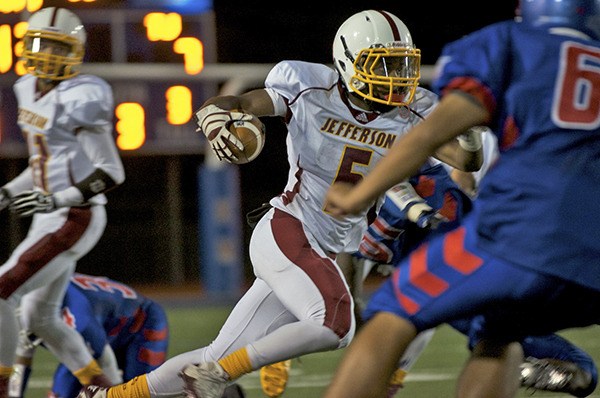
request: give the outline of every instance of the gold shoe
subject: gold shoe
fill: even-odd
[[[276,398],[281,396],[285,390],[289,376],[289,372],[291,365],[291,360],[286,360],[272,364],[263,366],[260,370],[260,380],[262,389],[265,395],[266,395],[270,398]]]

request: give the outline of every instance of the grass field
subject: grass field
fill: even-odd
[[[449,327],[441,327],[436,333],[432,341],[407,378],[405,387],[398,393],[396,397],[415,397],[438,398],[452,397],[456,378],[467,356],[466,339]],[[210,307],[200,306],[196,308],[167,307],[171,328],[170,356],[208,344],[216,335],[229,310],[227,306]],[[337,363],[343,354],[343,350],[339,351],[307,355],[293,361],[290,380],[286,391],[283,396],[287,398],[306,398],[319,397],[329,381]],[[38,350],[34,364],[34,371],[26,398],[38,398],[45,397],[56,362],[45,350]],[[594,327],[566,332],[561,334],[584,348],[600,363],[600,327]],[[244,377],[239,381],[249,398],[265,397],[261,391],[257,371]],[[565,394],[536,392],[533,398],[557,398],[570,396]],[[529,397],[531,392],[523,390],[518,397]],[[591,397],[600,398],[600,388]]]

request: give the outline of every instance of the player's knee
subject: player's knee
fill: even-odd
[[[28,329],[33,333],[41,337],[47,330],[54,328],[63,324],[64,322],[62,319],[54,315],[54,313],[45,311],[35,311],[30,313],[28,319]]]
[[[333,329],[329,326],[311,322],[305,322],[305,326],[304,331],[306,336],[310,336],[310,340],[314,346],[312,347],[313,351],[331,350],[342,347],[341,346],[343,338]]]

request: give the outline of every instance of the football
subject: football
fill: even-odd
[[[249,120],[233,120],[229,126],[229,131],[237,137],[242,143],[245,148],[241,151],[232,145],[227,145],[231,150],[238,159],[239,160],[231,162],[235,164],[245,164],[255,159],[263,149],[265,141],[265,126],[259,118],[253,115],[248,115],[252,118]]]

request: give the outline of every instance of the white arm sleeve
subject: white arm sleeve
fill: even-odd
[[[81,129],[77,137],[81,144],[87,156],[96,168],[96,172],[87,177],[99,177],[99,179],[105,179],[105,188],[99,191],[94,191],[91,195],[87,183],[82,187],[73,186],[54,194],[54,199],[56,207],[61,207],[78,206],[86,199],[92,196],[96,193],[100,193],[122,183],[125,178],[124,168],[121,159],[114,143],[109,129],[102,128],[101,131],[96,132],[95,130]]]
[[[61,120],[67,129],[71,129],[77,133],[77,137],[86,155],[95,167],[103,171],[118,185],[124,181],[125,176],[122,163],[112,135],[113,129],[112,121],[114,109],[114,101],[111,86],[104,80],[92,75],[85,75],[75,79],[69,80],[70,84],[65,84],[65,110]]]
[[[284,97],[271,88],[266,88],[264,89],[271,98],[273,103],[274,111],[274,116],[279,116],[283,117],[286,116],[287,110],[287,106]]]
[[[96,167],[102,170],[112,178],[117,184],[121,184],[125,178],[124,168],[120,157],[112,136],[109,131],[104,131],[100,132],[83,129],[78,135],[78,139],[88,157]]]

